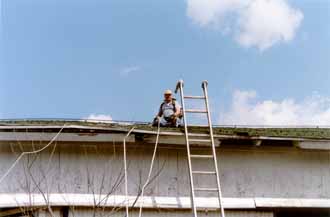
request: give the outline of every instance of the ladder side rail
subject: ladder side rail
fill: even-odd
[[[209,126],[211,140],[214,163],[216,173],[216,177],[217,183],[219,204],[221,212],[221,217],[225,217],[224,208],[222,202],[222,197],[220,181],[219,175],[219,171],[217,163],[217,159],[215,147],[213,131],[213,128],[210,114],[208,97],[207,86],[207,81],[203,81],[202,84],[202,86],[205,98],[205,104],[207,112],[207,115]]]
[[[192,171],[192,165],[190,156],[191,156],[190,152],[190,148],[188,134],[188,129],[187,124],[185,106],[184,99],[183,84],[183,80],[179,81],[177,86],[176,88],[176,92],[178,88],[180,92],[180,93],[183,114],[184,127],[185,133],[185,137],[187,149],[187,157],[188,163],[189,175],[191,195],[191,204],[193,215],[195,217],[197,217],[197,210],[195,202],[194,183]]]

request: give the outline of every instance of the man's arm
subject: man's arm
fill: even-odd
[[[163,104],[161,104],[158,112],[157,117],[160,117],[158,118],[162,117],[163,114],[162,107]]]
[[[179,117],[181,113],[181,105],[180,107],[179,103],[175,102],[176,111],[174,115],[177,117]]]

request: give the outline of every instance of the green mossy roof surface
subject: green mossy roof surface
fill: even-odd
[[[286,128],[276,127],[272,128],[268,127],[246,127],[242,126],[238,127],[228,126],[214,126],[214,134],[219,135],[241,135],[250,137],[258,137],[262,136],[269,137],[278,137],[320,139],[330,139],[330,128],[315,127],[315,128],[308,127],[304,128],[300,127],[284,127]],[[150,124],[144,123],[135,123],[131,124],[123,123],[105,123],[84,121],[74,120],[2,120],[0,122],[0,126],[61,126],[65,124],[68,125],[77,125],[82,126],[99,127],[112,129],[113,128],[126,130],[131,129],[133,124],[137,129],[142,130],[157,130],[156,127],[152,127]],[[188,132],[195,133],[201,133],[208,132],[208,127],[190,127]],[[183,128],[162,128],[162,131],[179,132],[183,132]]]

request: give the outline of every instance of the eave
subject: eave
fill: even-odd
[[[79,121],[71,122],[46,122],[38,121],[37,123],[33,122],[20,122],[6,123],[0,122],[0,142],[13,141],[49,141],[59,130],[63,128],[61,135],[57,138],[57,142],[122,142],[128,131],[134,127],[132,133],[126,140],[132,143],[137,141],[145,143],[154,143],[157,132],[157,128],[144,124],[102,124],[88,123]],[[308,130],[307,128],[233,128],[214,127],[214,136],[217,146],[227,141],[234,142],[250,141],[251,145],[260,146],[270,141],[276,145],[281,146],[281,142],[287,142],[292,146],[304,149],[309,149],[330,150],[330,129],[326,128],[309,128],[310,131],[319,132],[313,136],[297,136]],[[161,128],[159,144],[185,145],[183,128]],[[193,138],[204,138],[209,136],[206,127],[191,127],[191,132],[190,136]],[[272,133],[266,134],[265,129]],[[294,135],[294,131],[300,132]],[[275,131],[283,133],[274,133]],[[256,134],[260,131],[263,133]],[[191,144],[194,145],[201,145],[199,144]]]

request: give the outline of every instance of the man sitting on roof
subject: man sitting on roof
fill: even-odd
[[[167,89],[164,93],[164,101],[160,106],[159,111],[156,117],[153,122],[153,126],[158,126],[158,124],[163,127],[177,127],[179,124],[179,120],[182,116],[181,110],[181,106],[177,103],[175,98],[172,97],[172,91]]]

